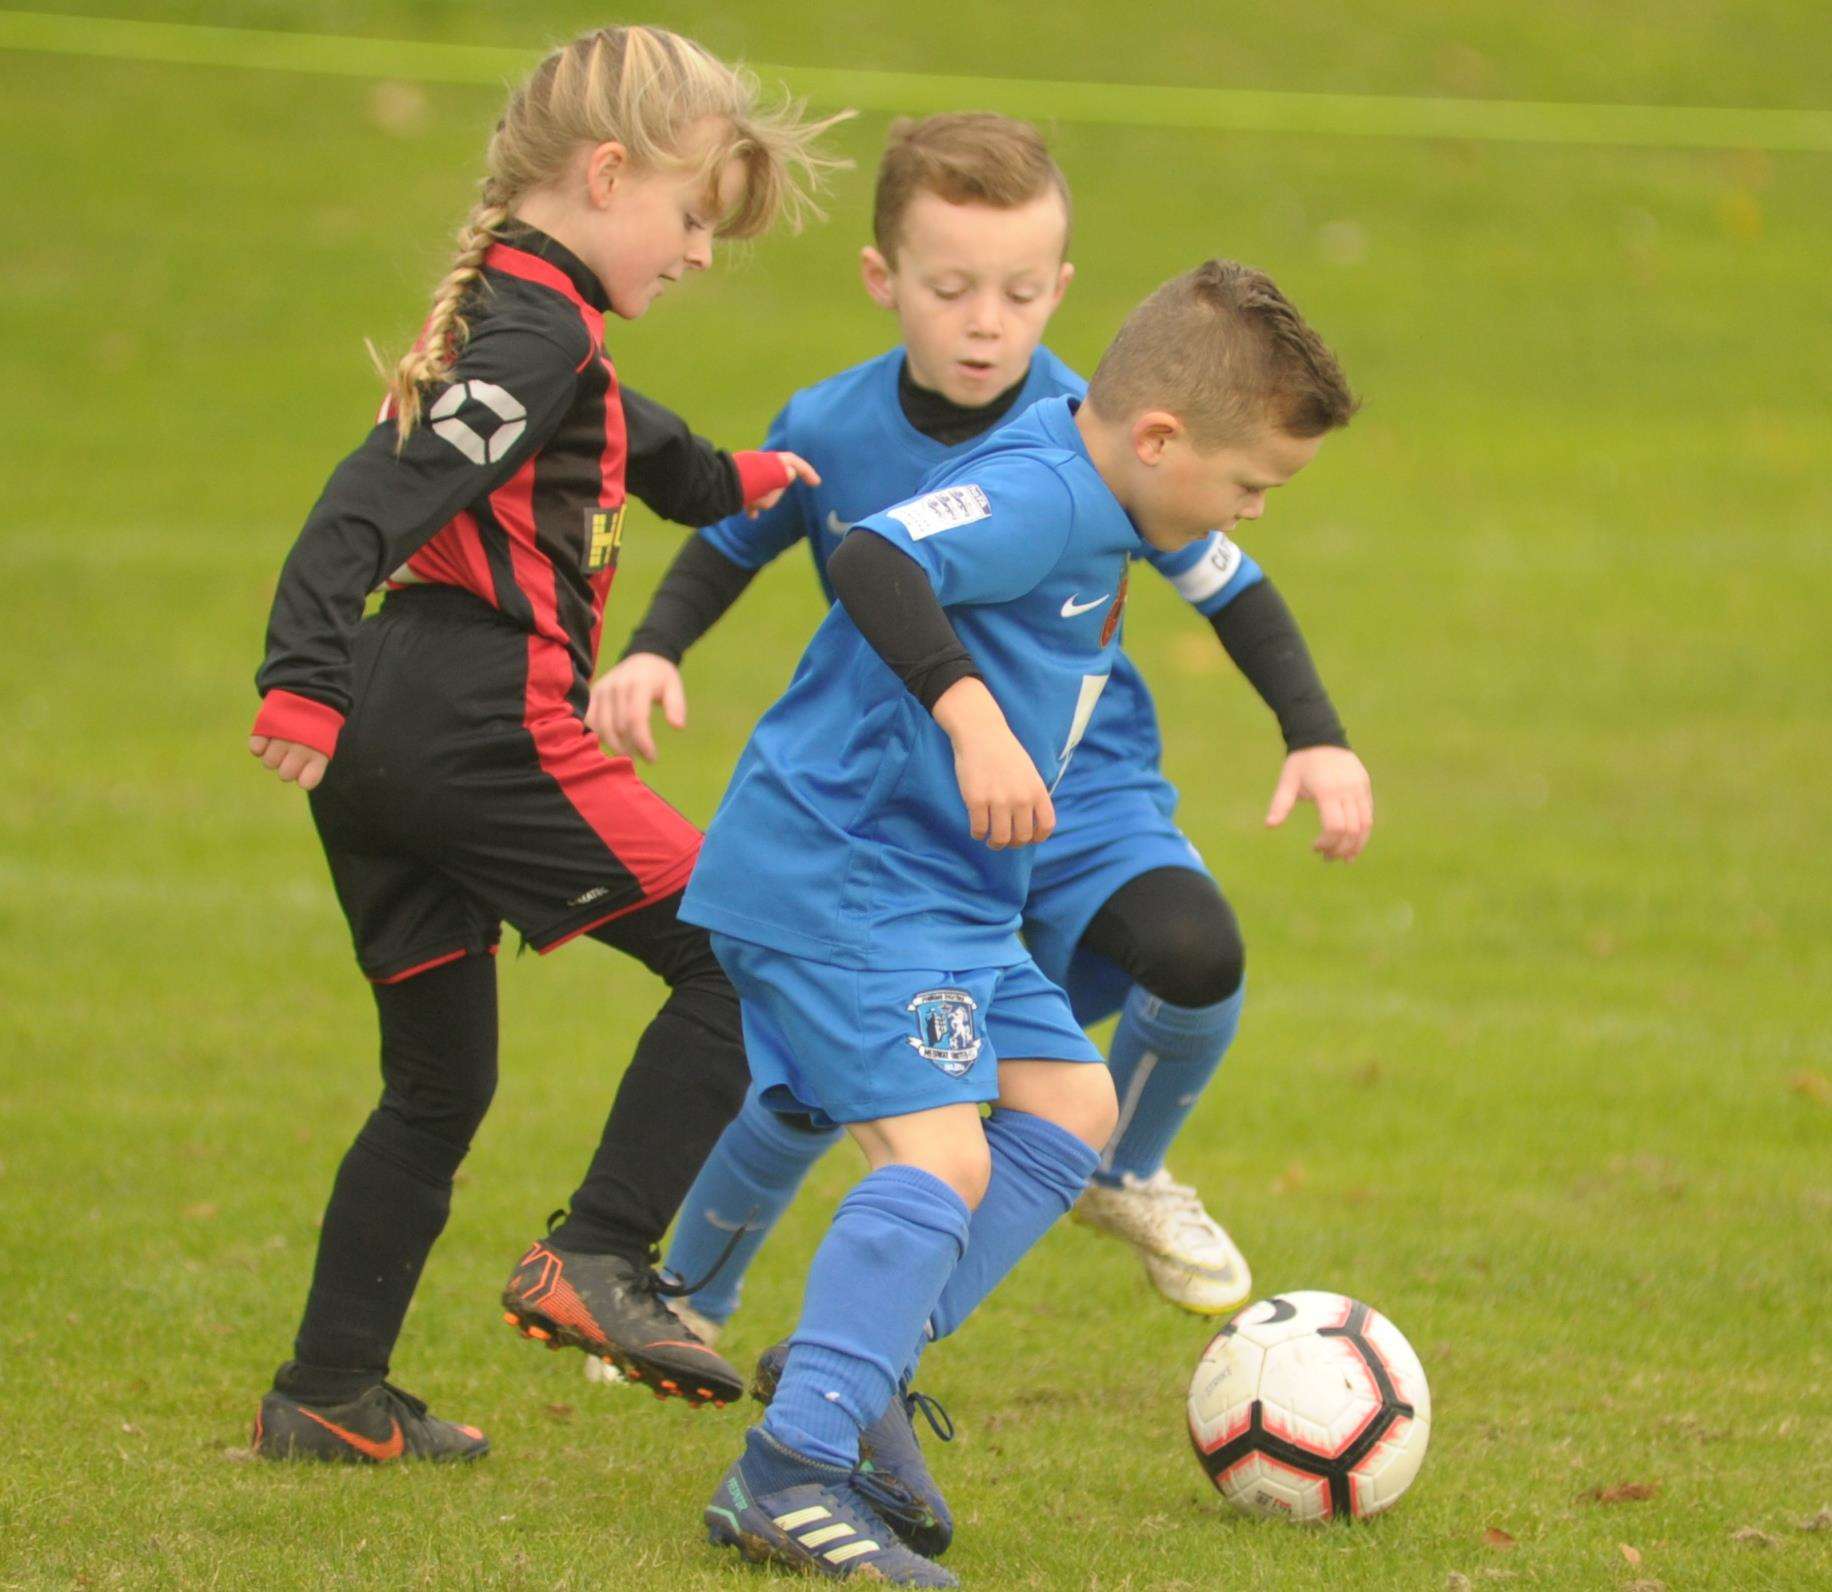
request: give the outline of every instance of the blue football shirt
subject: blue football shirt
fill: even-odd
[[[911,426],[898,399],[898,378],[906,353],[899,347],[796,393],[773,421],[764,447],[794,451],[812,462],[824,478],[819,488],[796,482],[773,507],[753,519],[741,513],[698,533],[743,569],[760,569],[803,540],[825,596],[833,600],[825,563],[848,529],[875,511],[914,495],[932,473],[980,449],[991,434],[949,447]],[[1155,706],[1140,670],[1121,652],[1070,770],[1054,795],[1063,823],[1117,789],[1142,789],[1168,817],[1176,806],[1176,792],[1161,773],[1162,742]],[[1264,576],[1258,564],[1229,538],[1217,532],[1206,542],[1165,554],[1138,543],[1135,555],[1147,561],[1205,617],[1217,612]],[[1043,398],[1082,396],[1086,382],[1051,350],[1040,348],[1005,424],[1010,424]]]
[[[947,736],[836,605],[818,628],[784,696],[760,720],[713,819],[680,915],[719,932],[809,958],[851,967],[960,969],[1013,964],[1025,957],[1017,936],[1035,847],[997,851],[971,838]],[[1114,668],[1129,564],[1145,545],[1088,457],[1073,419],[1073,398],[1043,399],[935,472],[919,496],[862,519],[857,529],[889,540],[921,567],[1046,786],[1057,787],[1074,760]]]

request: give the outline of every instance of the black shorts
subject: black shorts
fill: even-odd
[[[359,629],[352,658],[353,706],[324,779],[310,803],[362,970],[374,982],[396,982],[463,955],[495,950],[505,919],[540,952],[683,889],[699,852],[700,831],[640,781],[628,759],[609,757],[566,698],[572,667],[563,650],[516,627],[479,599],[453,588],[424,588],[395,593]]]

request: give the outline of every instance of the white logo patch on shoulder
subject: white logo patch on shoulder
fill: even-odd
[[[511,393],[494,383],[475,380],[450,385],[428,412],[431,430],[475,464],[496,463],[505,457],[526,429],[526,409]],[[468,405],[479,406],[493,418],[483,421],[491,431],[487,438],[459,415]]]
[[[906,528],[912,540],[918,540],[990,517],[990,501],[978,485],[967,484],[943,489],[888,510],[889,517],[897,520]]]

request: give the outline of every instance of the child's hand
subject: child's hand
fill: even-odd
[[[998,705],[982,681],[967,677],[950,686],[934,704],[933,715],[953,743],[958,784],[968,812],[972,837],[995,849],[1039,843],[1053,831],[1055,818],[1049,793],[1028,753],[1011,731]]]
[[[250,735],[249,750],[268,768],[276,771],[283,782],[297,782],[302,790],[309,792],[320,783],[327,769],[329,760],[324,753],[297,742],[261,735]]]
[[[612,753],[619,755],[638,755],[653,763],[658,755],[652,730],[652,709],[660,702],[668,725],[678,730],[685,727],[687,719],[684,685],[677,665],[658,655],[634,652],[598,679],[592,689],[585,721]]]
[[[791,475],[791,482],[748,504],[745,513],[754,520],[762,512],[775,506],[795,480],[800,480],[809,485],[818,486],[822,478],[812,465],[794,453],[783,451],[774,454]]]
[[[1286,759],[1265,820],[1268,828],[1281,825],[1299,799],[1317,803],[1322,830],[1312,848],[1328,860],[1352,861],[1366,846],[1374,819],[1370,777],[1358,756],[1347,748],[1318,746],[1292,752]]]

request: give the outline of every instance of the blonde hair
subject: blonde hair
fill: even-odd
[[[891,123],[876,179],[873,219],[874,241],[881,255],[894,266],[902,217],[918,193],[929,192],[953,204],[977,203],[1004,210],[1027,204],[1053,189],[1062,199],[1066,224],[1071,206],[1067,181],[1037,130],[1029,124],[988,111],[937,114],[918,120],[901,118]]]
[[[1212,447],[1242,439],[1270,426],[1292,437],[1308,439],[1346,425],[1360,405],[1333,354],[1266,274],[1231,260],[1211,260],[1161,286],[1132,312],[1102,357],[1089,384],[1087,402],[1105,421],[1126,422],[1147,409],[1163,408],[1182,420],[1199,446]]]
[[[729,161],[739,161],[745,178],[736,204],[714,226],[718,237],[754,238],[782,217],[794,229],[821,212],[813,199],[829,171],[845,164],[816,150],[817,138],[852,111],[812,122],[804,102],[787,97],[766,105],[754,74],[721,62],[691,40],[661,28],[632,26],[601,28],[551,52],[512,95],[490,141],[479,197],[458,232],[454,262],[433,292],[431,311],[420,336],[388,376],[399,443],[405,441],[419,421],[422,390],[445,378],[469,334],[463,310],[481,276],[484,256],[524,196],[560,177],[579,145],[618,141],[639,171],[682,166],[688,159],[687,130],[712,119],[720,129],[696,159],[710,190]]]

